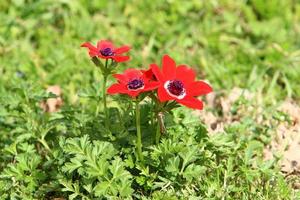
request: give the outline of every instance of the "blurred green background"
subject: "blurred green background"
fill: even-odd
[[[100,81],[100,74],[90,61],[86,49],[80,48],[80,44],[86,41],[95,43],[100,39],[109,39],[115,42],[117,46],[128,44],[132,46],[131,61],[125,64],[121,64],[119,68],[142,66],[146,68],[149,64],[154,62],[160,64],[162,55],[169,54],[179,63],[184,63],[196,68],[198,72],[198,78],[209,80],[216,91],[229,90],[234,87],[247,88],[253,92],[261,93],[269,104],[289,97],[300,99],[300,2],[296,0],[274,0],[270,1],[260,0],[216,0],[206,1],[192,0],[188,1],[172,0],[163,1],[159,0],[144,1],[136,0],[101,1],[93,0],[1,0],[0,8],[0,90],[2,94],[16,84],[31,83],[44,87],[48,85],[58,84],[63,88],[66,99],[72,102],[77,100],[77,92],[83,88],[89,88],[96,80]]]
[[[238,124],[225,120],[225,134],[217,134],[209,140],[215,145],[208,144],[208,152],[203,154],[205,159],[209,157],[212,172],[201,179],[201,189],[204,195],[224,197],[233,193],[244,200],[252,197],[285,199],[293,193],[292,188],[279,171],[271,162],[261,165],[255,170],[251,164],[255,153],[269,143],[274,135],[276,120],[285,116],[274,109],[279,103],[289,97],[300,102],[300,0],[294,0],[150,0],[18,0],[0,0],[0,149],[3,149],[0,159],[0,169],[23,169],[23,163],[12,161],[17,154],[22,158],[22,154],[18,154],[17,149],[26,155],[24,162],[32,159],[37,170],[27,170],[23,185],[23,174],[15,170],[7,176],[8,180],[0,181],[0,193],[11,195],[8,191],[19,190],[23,193],[29,179],[37,184],[29,186],[30,195],[34,192],[36,196],[50,195],[52,191],[64,191],[62,185],[55,182],[64,162],[52,165],[47,157],[36,161],[40,157],[38,148],[40,132],[54,121],[46,115],[41,115],[42,110],[36,110],[43,95],[38,94],[50,85],[59,85],[63,91],[63,101],[67,109],[62,109],[63,123],[46,136],[51,148],[60,150],[57,140],[60,136],[70,137],[86,134],[100,136],[106,134],[94,113],[101,99],[101,73],[91,62],[86,49],[79,47],[84,42],[89,41],[95,44],[100,39],[111,39],[117,46],[132,45],[130,62],[119,64],[117,72],[129,67],[148,67],[150,63],[160,64],[163,55],[168,54],[175,59],[177,63],[190,65],[197,70],[199,79],[204,79],[209,81],[217,95],[227,95],[236,87],[243,88],[260,97],[258,101],[259,106],[252,107],[252,102],[240,101],[232,106],[230,117],[235,115],[240,105],[252,109],[240,109],[246,116],[238,119]],[[188,134],[178,126],[178,131],[169,144],[190,148],[188,141],[195,140],[194,135]],[[190,110],[182,110],[189,114],[178,114],[177,119],[190,120]],[[222,121],[222,113],[216,105],[212,109],[207,106],[207,110],[215,112]],[[215,152],[225,158],[223,163],[215,162],[214,156]],[[34,174],[39,170],[45,172],[47,181]],[[16,172],[22,181],[18,186],[15,181]],[[265,121],[256,123],[255,118],[258,114]],[[223,172],[228,184],[223,185]],[[42,188],[48,184],[57,188]],[[129,121],[130,117],[125,117],[125,122]],[[61,154],[64,160],[66,154]]]

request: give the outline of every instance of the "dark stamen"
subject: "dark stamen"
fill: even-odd
[[[132,90],[136,90],[143,87],[144,85],[144,84],[143,80],[139,79],[134,79],[130,81],[129,81],[127,85],[128,89]]]
[[[100,55],[107,56],[113,56],[114,54],[113,50],[110,48],[103,48],[105,49],[101,49],[99,52],[102,54]]]
[[[171,80],[167,86],[168,91],[172,94],[176,96],[180,96],[180,95],[184,94],[185,91],[184,86],[182,82],[178,80]]]

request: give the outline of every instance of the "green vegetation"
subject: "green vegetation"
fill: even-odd
[[[129,0],[108,1],[88,0],[5,0],[0,2],[0,188],[0,199],[51,199],[55,198],[78,199],[193,199],[300,199],[300,194],[279,170],[278,157],[268,161],[263,160],[262,150],[270,141],[278,123],[288,117],[276,110],[276,106],[284,99],[291,98],[300,102],[300,4],[293,0],[239,0],[206,1],[154,0],[149,1]],[[101,104],[101,73],[91,62],[85,49],[79,47],[85,40],[95,43],[100,39],[110,39],[119,46],[125,44],[131,45],[131,61],[118,66],[118,71],[130,67],[148,67],[150,63],[160,63],[163,54],[169,54],[179,63],[188,64],[197,70],[199,79],[208,80],[219,98],[236,87],[244,88],[260,97],[260,101],[250,101],[242,97],[232,106],[231,113],[246,106],[263,107],[263,122],[259,123],[253,119],[257,113],[247,111],[234,123],[225,124],[225,130],[217,134],[208,134],[206,126],[186,108],[180,108],[165,117],[168,130],[158,145],[153,145],[149,137],[156,128],[147,122],[154,117],[147,114],[153,107],[147,103],[142,105],[143,154],[146,164],[136,163],[134,112],[132,103],[119,96],[107,97],[110,116],[110,131],[104,128],[104,116]],[[50,85],[58,85],[62,88],[64,104],[59,112],[45,113],[40,107],[40,102],[54,96],[44,91]],[[210,111],[222,118],[222,112],[216,107]],[[108,83],[114,82],[110,76]]]

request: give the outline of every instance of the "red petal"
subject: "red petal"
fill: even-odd
[[[152,70],[152,71],[157,79],[162,82],[166,81],[165,80],[165,79],[161,71],[157,65],[155,64],[151,64],[150,66]]]
[[[86,43],[81,44],[81,47],[85,47],[89,49],[91,51],[98,51],[97,48],[90,43],[88,42],[84,42]]]
[[[100,55],[99,54],[99,52],[97,51],[90,50],[89,53],[90,56],[93,57]]]
[[[132,91],[128,90],[127,93],[129,96],[134,97],[138,96],[142,91],[143,90]]]
[[[191,83],[195,80],[196,76],[196,75],[195,71],[191,68],[185,65],[179,65],[176,70],[176,79],[178,79],[182,81],[183,81],[184,84],[187,85]]]
[[[153,72],[151,68],[147,69],[149,70],[140,70],[143,72],[145,79],[147,79],[153,81],[157,81],[157,79]]]
[[[162,67],[164,76],[166,79],[167,80],[171,80],[175,78],[176,74],[176,64],[174,60],[170,57],[168,55],[164,55],[162,59]]]
[[[145,78],[151,80],[154,74],[153,73],[151,68],[147,70],[141,70],[143,73]]]
[[[97,47],[98,50],[108,48],[114,49],[114,47],[113,43],[107,40],[100,40],[99,42],[98,40]]]
[[[129,60],[131,58],[128,56],[112,56],[112,59],[116,61],[117,62],[124,62]]]
[[[124,84],[127,84],[128,80],[128,78],[123,74],[113,74],[114,79],[115,78],[120,82]]]
[[[100,52],[97,56],[100,58],[105,59],[110,59],[111,58],[112,60],[112,56],[103,56]]]
[[[159,82],[150,82],[146,84],[145,87],[144,91],[148,91],[156,89],[160,84]]]
[[[121,54],[129,51],[130,49],[130,47],[128,46],[122,46],[122,47],[115,49],[114,52],[116,54]]]
[[[137,69],[131,68],[127,69],[126,69],[123,74],[124,74],[124,75],[127,79],[128,80],[139,78],[141,78],[143,75],[142,71]]]
[[[206,83],[203,81],[196,81],[186,87],[187,92],[189,96],[197,96],[207,94],[211,92],[212,92],[212,90],[211,86]]]
[[[158,97],[161,102],[162,102],[175,99],[176,98],[171,97],[166,91],[164,87],[159,87],[158,90]]]
[[[125,93],[127,93],[127,87],[126,89],[125,85],[116,83],[116,84],[111,85],[107,90],[107,93],[110,94]]]
[[[193,97],[188,96],[183,99],[181,100],[175,100],[179,103],[193,109],[197,109],[202,110],[203,108],[203,102],[198,99]]]

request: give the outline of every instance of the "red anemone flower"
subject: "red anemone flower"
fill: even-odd
[[[125,70],[123,74],[116,74],[112,75],[118,80],[118,83],[116,83],[110,86],[107,90],[108,94],[118,94],[116,93],[126,94],[132,97],[137,97],[140,93],[156,89],[158,87],[159,83],[160,82],[155,82],[150,80],[143,71],[136,69],[131,68],[126,70]]]
[[[141,70],[146,76],[146,77],[152,81],[157,81],[157,79],[154,74],[151,68],[147,69],[149,70]]]
[[[130,47],[126,45],[118,48],[116,48],[112,42],[105,40],[100,40],[97,44],[97,46],[93,46],[91,43],[87,42],[83,43],[81,46],[81,47],[85,47],[89,49],[89,54],[91,57],[95,57],[96,56],[103,59],[112,59],[117,62],[124,62],[128,60],[129,60],[129,56],[126,56],[120,55],[127,52],[130,50]]]
[[[151,68],[155,76],[158,80],[160,82],[160,86],[158,88],[158,97],[161,102],[169,101],[170,100],[174,100],[180,104],[184,105],[190,108],[197,109],[203,109],[203,102],[195,97],[202,95],[210,93],[212,89],[208,84],[202,81],[195,81],[196,75],[195,71],[185,65],[181,65],[177,66],[175,62],[172,58],[167,55],[164,55],[162,61],[162,70],[155,64],[151,64]]]

